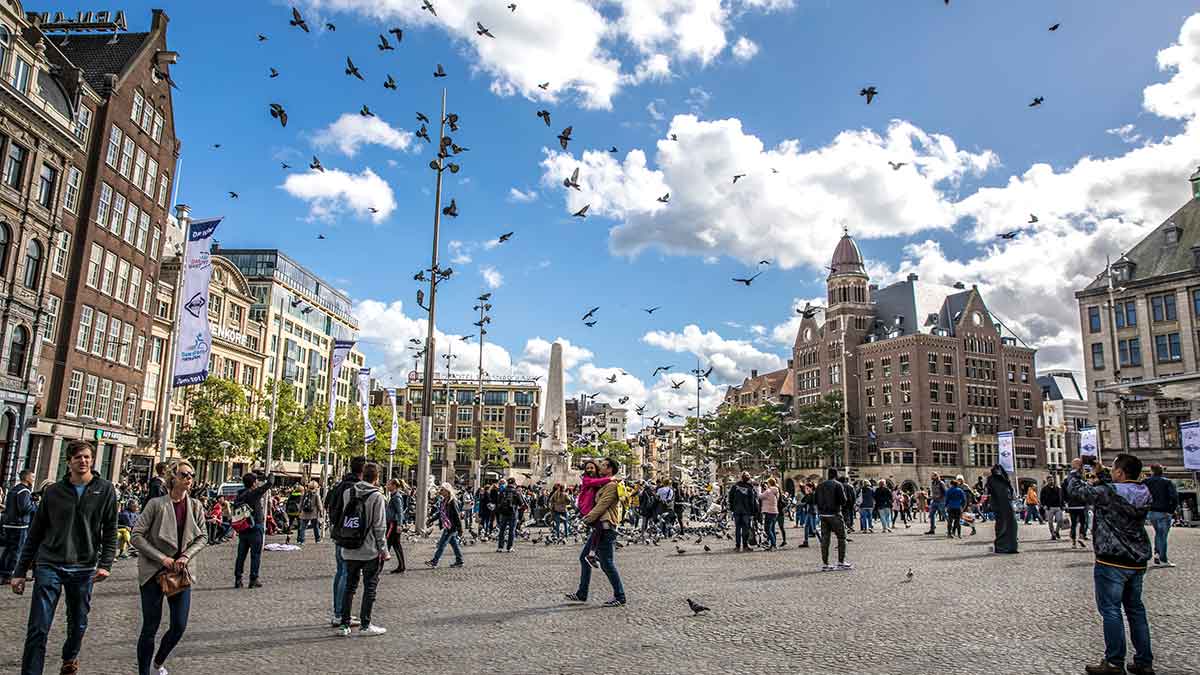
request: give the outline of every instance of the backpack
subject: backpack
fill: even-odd
[[[231,512],[230,523],[235,532],[241,533],[249,529],[254,525],[253,518],[253,512],[250,506],[244,502],[235,502]]]
[[[305,493],[301,501],[300,508],[301,512],[309,513],[314,510],[313,494],[310,492]]]
[[[366,500],[358,497],[357,490],[350,488],[350,494],[332,525],[331,535],[335,542],[345,549],[359,549],[365,541],[370,527],[366,515]]]

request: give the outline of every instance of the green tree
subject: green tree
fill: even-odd
[[[347,459],[363,454],[364,442],[364,427],[360,408],[356,406],[343,406],[336,411],[334,429],[331,439],[331,448],[335,454]],[[377,438],[366,446],[366,455],[370,460],[386,465],[390,448],[392,415],[390,406],[371,406],[368,413]],[[399,418],[396,454],[393,459],[394,463],[403,467],[415,465],[418,457],[419,439],[419,424]]]
[[[612,457],[618,460],[629,471],[635,459],[634,453],[626,441],[613,439],[608,433],[603,433],[592,444],[572,444],[567,448],[573,459],[577,462],[584,457],[598,458],[603,457]]]
[[[505,469],[510,467],[514,458],[514,449],[508,439],[499,432],[493,429],[483,430],[480,441],[481,453],[483,460],[482,464],[489,469]],[[468,457],[474,457],[474,451],[473,438],[467,447],[459,449],[460,456],[464,451]]]
[[[841,393],[835,391],[822,397],[815,402],[798,409],[792,435],[793,444],[801,450],[801,456],[825,458],[835,465],[840,464],[843,444],[843,403]]]
[[[260,417],[251,414],[244,388],[234,381],[222,378],[210,377],[202,383],[189,388],[184,396],[187,414],[184,425],[177,437],[177,443],[184,457],[207,460],[219,460],[223,457],[252,456],[256,453],[265,437],[267,422]],[[230,444],[227,453],[222,447],[223,442]]]
[[[273,460],[277,460],[285,456],[290,451],[297,461],[305,462],[310,461],[316,456],[320,440],[319,430],[324,417],[313,407],[306,409],[301,406],[296,399],[296,389],[290,382],[282,381],[278,384],[279,398],[275,416],[276,421],[273,444]],[[269,414],[271,402],[270,397],[274,395],[276,382],[272,381],[268,386],[264,410]]]

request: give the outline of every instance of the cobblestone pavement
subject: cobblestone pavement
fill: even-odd
[[[1021,527],[1022,553],[1016,556],[990,556],[990,525],[958,542],[922,535],[918,525],[892,534],[857,535],[849,546],[853,572],[819,573],[819,548],[793,548],[798,539],[789,528],[790,547],[773,553],[734,554],[729,541],[708,541],[714,552],[706,554],[689,540],[679,556],[671,545],[626,547],[616,553],[630,602],[626,608],[601,608],[609,590],[602,573],[593,575],[592,598],[586,606],[565,603],[561,593],[575,589],[578,547],[519,544],[512,554],[498,554],[484,542],[465,549],[466,568],[429,570],[420,563],[430,556],[431,542],[407,544],[409,573],[383,576],[374,617],[390,632],[377,638],[337,638],[328,627],[333,548],[327,540],[298,552],[264,552],[263,590],[232,589],[232,545],[209,548],[196,562],[201,579],[193,595],[191,621],[183,642],[167,664],[172,674],[390,672],[433,673],[780,672],[797,673],[1079,673],[1102,653],[1100,625],[1092,594],[1092,552],[1072,550],[1068,542],[1050,542],[1045,527]],[[1172,556],[1179,568],[1150,570],[1144,587],[1159,674],[1200,674],[1200,651],[1195,648],[1200,609],[1200,530],[1173,529]],[[131,673],[139,624],[135,563],[120,560],[112,578],[97,587],[82,657],[84,673]],[[0,594],[0,672],[16,672],[29,604],[28,597]],[[54,665],[63,637],[61,607],[51,637],[48,664]],[[684,600],[689,596],[712,608],[711,614],[693,618]],[[916,570],[913,583],[901,583],[909,566]]]

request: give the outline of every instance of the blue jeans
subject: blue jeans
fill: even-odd
[[[497,549],[503,549],[507,539],[507,550],[511,550],[514,543],[516,528],[516,518],[512,516],[508,516],[502,515],[499,519],[499,530],[497,542]]]
[[[238,534],[238,548],[235,561],[234,575],[236,580],[242,580],[247,554],[250,558],[250,581],[258,580],[265,533],[262,525],[256,525]]]
[[[1168,536],[1172,521],[1172,514],[1163,512],[1151,511],[1148,515],[1147,520],[1152,524],[1154,531],[1154,551],[1155,557],[1164,564],[1168,562],[1167,550],[1168,548]]]
[[[12,544],[4,547],[3,551],[0,555],[0,581],[7,582],[11,577],[17,564],[27,536],[28,528],[4,528],[4,534],[12,539]]]
[[[335,545],[335,554],[336,568],[333,580],[333,616],[342,617],[343,601],[343,596],[345,592],[347,576],[346,563],[342,556],[342,550],[340,545]]]
[[[944,508],[944,502],[940,500],[934,500],[930,502],[929,509],[929,532],[934,532],[937,520],[937,516],[940,515],[943,520],[946,520],[946,514]]]
[[[301,519],[297,535],[297,543],[302,545],[305,541],[305,534],[310,525],[314,533],[315,542],[319,543],[321,539],[321,532],[320,519]]]
[[[892,511],[889,507],[879,508],[880,519],[883,530],[891,530],[893,526],[892,515]]]
[[[432,559],[432,563],[436,566],[442,555],[446,544],[449,543],[455,555],[455,563],[462,563],[463,559],[457,532],[449,529],[443,529]]]
[[[140,587],[142,617],[143,621],[137,647],[138,668],[141,675],[149,675],[158,671],[157,667],[163,665],[184,634],[188,621],[190,609],[190,587],[167,599],[169,610],[169,627],[163,637],[157,652],[155,654],[155,638],[162,619],[162,605],[164,598],[157,580],[152,578]],[[152,672],[152,660],[154,668]]]
[[[567,519],[567,514],[560,512],[553,512],[553,529],[555,538],[559,538],[564,537],[571,533],[570,530],[570,525]]]
[[[588,553],[594,550],[599,560],[601,570],[605,573],[612,588],[614,597],[618,601],[625,602],[626,598],[621,580],[614,559],[614,549],[617,536],[615,530],[596,530],[594,535],[590,537],[585,542],[579,557],[581,570],[580,583],[576,595],[581,600],[587,599],[592,569],[587,560]]]
[[[764,527],[766,543],[769,547],[773,548],[777,546],[776,527],[776,521],[779,516],[778,514],[764,513]]]
[[[736,548],[749,548],[749,543],[752,524],[751,526],[753,516],[750,514],[734,514],[735,534],[735,544]]]
[[[1153,661],[1150,632],[1146,613],[1142,598],[1142,588],[1145,571],[1125,569],[1097,563],[1094,567],[1094,582],[1097,607],[1103,621],[1103,630],[1105,645],[1105,660],[1110,663],[1124,665],[1127,653],[1122,608],[1129,623],[1131,640],[1135,651],[1134,664],[1149,667]]]
[[[873,528],[873,507],[860,507],[860,531],[864,531]]]
[[[62,657],[64,661],[76,659],[79,654],[83,637],[87,627],[95,570],[88,570],[69,572],[55,566],[39,564],[35,566],[33,573],[34,582],[21,670],[22,675],[39,675],[43,674],[47,639],[57,607],[60,596],[65,596],[67,619],[67,637],[62,649]]]

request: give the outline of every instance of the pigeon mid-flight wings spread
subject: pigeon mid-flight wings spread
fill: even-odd
[[[352,61],[350,57],[346,57],[346,63],[345,74],[351,76],[355,77],[360,80],[364,79],[361,73]]]
[[[868,86],[860,90],[859,95],[865,97],[868,105],[872,102],[874,97],[878,95],[878,92],[875,86]]]
[[[307,24],[297,9],[293,7],[292,10],[292,20],[288,23],[292,26],[299,27],[306,33],[310,32]]]
[[[573,214],[573,217],[585,218],[588,210],[591,204],[584,206]]]
[[[573,131],[573,126],[567,126],[557,137],[563,150],[566,150],[571,139],[571,135]]]

